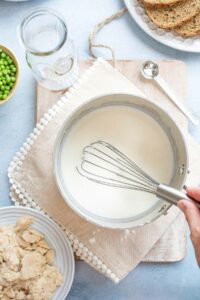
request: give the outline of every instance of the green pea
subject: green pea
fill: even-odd
[[[1,101],[6,99],[10,93],[10,92],[13,87],[16,80],[16,75],[17,69],[15,64],[11,57],[7,54],[1,49],[0,50],[0,99]]]

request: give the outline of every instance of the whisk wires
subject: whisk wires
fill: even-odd
[[[110,186],[122,188],[138,190],[143,191],[154,194],[157,190],[158,182],[156,181],[137,165],[120,151],[116,148],[110,144],[104,141],[97,141],[87,146],[83,149],[81,161],[79,166],[77,166],[77,170],[80,175],[94,182],[105,185]]]

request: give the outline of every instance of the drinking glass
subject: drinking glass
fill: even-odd
[[[31,69],[36,80],[44,87],[56,91],[65,89],[72,85],[77,80],[78,74],[78,64],[77,51],[73,41],[68,38],[68,28],[63,18],[59,13],[47,8],[39,8],[27,14],[23,19],[19,27],[19,32],[21,41],[26,50],[26,60],[28,65]]]

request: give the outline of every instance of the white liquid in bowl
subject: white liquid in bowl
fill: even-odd
[[[119,106],[106,106],[95,110],[86,114],[73,125],[64,137],[61,153],[61,171],[64,183],[74,200],[82,207],[89,212],[102,217],[116,219],[136,217],[150,209],[159,201],[157,197],[151,194],[139,191],[129,190],[101,185],[97,183],[92,182],[78,174],[76,167],[79,163],[81,158],[83,148],[93,142],[101,140],[108,142],[117,148],[154,178],[162,183],[170,183],[173,173],[173,151],[167,135],[160,125],[151,117],[145,113],[137,109],[127,106],[117,105]]]

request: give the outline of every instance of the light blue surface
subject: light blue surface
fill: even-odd
[[[47,0],[41,1],[33,0],[28,2],[12,3],[0,1],[0,43],[12,48],[19,58],[21,66],[21,82],[16,94],[10,102],[0,107],[0,206],[9,205],[9,186],[7,176],[7,168],[12,157],[19,148],[34,126],[36,95],[35,83],[31,73],[25,62],[24,54],[17,37],[17,26],[26,11],[40,5],[57,9],[66,17],[70,30],[70,34],[79,48],[80,58],[88,58],[88,35],[92,27],[104,18],[122,7],[124,2],[118,0]],[[143,300],[147,299],[158,300],[193,300],[200,299],[200,272],[196,264],[191,244],[189,241],[189,249],[185,261],[171,264],[141,264],[117,286],[82,262],[77,262],[75,280],[68,300]],[[186,62],[188,69],[188,105],[193,108],[198,115],[200,114],[200,90],[199,85],[200,55],[183,53],[163,46],[153,40],[140,30],[128,14],[106,27],[98,36],[98,40],[114,46],[116,50],[117,58],[125,59],[129,58],[136,59],[179,59]],[[190,131],[200,144],[200,128],[194,128],[190,125]],[[107,51],[97,51],[102,56],[107,57]]]

